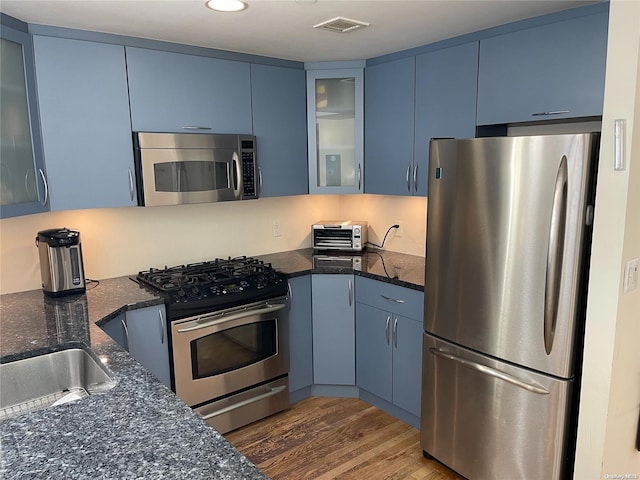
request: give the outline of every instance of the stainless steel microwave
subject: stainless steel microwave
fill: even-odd
[[[133,136],[138,202],[139,206],[156,206],[242,200],[258,198],[255,136],[249,135],[217,134],[175,133],[134,132]]]

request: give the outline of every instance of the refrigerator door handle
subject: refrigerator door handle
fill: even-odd
[[[483,374],[497,378],[534,393],[548,395],[550,392],[541,386],[537,384],[521,380],[511,375],[492,368],[461,357],[452,353],[433,347],[428,350],[435,356],[454,361],[466,367],[477,371]]]
[[[567,157],[563,155],[558,168],[554,191],[547,255],[544,305],[544,339],[545,351],[549,356],[553,346],[557,317],[560,293],[563,253],[566,224],[568,176]]]

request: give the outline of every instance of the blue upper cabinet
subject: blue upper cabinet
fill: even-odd
[[[137,204],[133,176],[133,152],[129,113],[124,47],[87,41],[40,36],[33,36],[42,135],[45,161],[47,166],[51,210],[128,206]]]
[[[556,22],[481,40],[480,45],[480,56],[477,121],[478,125],[502,124],[540,120],[597,116],[602,115],[603,103],[608,21],[608,14],[604,12]]]
[[[0,98],[1,119],[0,124],[0,176],[2,188],[0,192],[0,218],[43,212],[49,210],[47,183],[41,148],[34,66],[32,39],[27,32],[27,26],[16,21],[20,30],[4,24],[5,17],[2,16],[3,23],[0,32],[1,41]]]
[[[251,92],[253,116],[253,133],[256,137],[260,187],[260,196],[267,197],[308,194],[308,173],[306,111],[305,71],[301,69],[251,64]]]
[[[198,132],[252,134],[250,64],[241,62],[131,47],[126,47],[132,127],[134,131],[178,132]]]
[[[365,69],[365,162],[366,166],[365,193],[395,195],[411,195],[415,193],[413,178],[414,168],[414,96],[415,74],[415,56],[385,63],[373,65]]]
[[[433,138],[470,138],[475,136],[476,101],[478,65],[478,42],[473,42],[423,54],[416,57],[415,130],[414,194],[427,196],[427,188],[429,149],[429,141]]]
[[[307,84],[307,117],[309,173],[309,192],[323,194],[349,194],[364,193],[363,137],[364,133],[363,126],[364,99],[363,88],[363,68],[349,68],[338,65],[338,68],[326,69],[308,69],[306,74]]]

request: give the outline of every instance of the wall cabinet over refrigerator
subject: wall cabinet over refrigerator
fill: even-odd
[[[305,74],[304,70],[285,67],[251,64],[251,79],[253,127],[253,133],[256,137],[257,149],[257,160],[259,172],[259,196],[268,197],[308,194],[308,179]]]
[[[364,193],[363,134],[363,68],[337,68],[329,70],[307,70],[307,112],[309,175],[309,193],[338,194]]]
[[[251,112],[250,64],[242,62],[132,47],[126,47],[132,127],[134,131],[177,132],[196,132],[247,134],[252,133]]]
[[[431,138],[475,138],[475,131],[478,60],[478,42],[472,42],[423,54],[416,57],[416,68],[414,169],[415,187],[414,192],[419,195],[428,195],[429,143]]]
[[[33,38],[41,125],[45,161],[48,167],[48,186],[52,210],[131,206],[137,204],[134,181],[132,136],[131,135],[124,47],[87,41],[35,35]]]
[[[517,31],[481,40],[479,67],[477,124],[482,125],[501,124],[595,116],[602,115],[603,106],[608,24],[608,12],[602,12]]]
[[[43,212],[49,210],[46,176],[42,154],[36,97],[32,39],[26,31],[20,31],[3,24],[1,29],[0,80],[1,95],[0,180],[2,187],[0,191],[0,217],[4,218],[27,214]]]

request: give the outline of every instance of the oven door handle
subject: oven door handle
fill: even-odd
[[[281,386],[271,388],[268,392],[261,394],[255,397],[250,398],[229,406],[213,412],[203,416],[203,421],[229,412],[264,399],[278,394],[287,388],[287,387],[283,385]]]
[[[177,333],[185,333],[202,329],[226,323],[235,320],[250,316],[265,314],[277,311],[284,308],[286,304],[278,304],[276,305],[271,305],[267,307],[248,310],[221,316],[213,320],[202,322],[206,319],[211,317],[209,316],[203,316],[186,324],[183,328],[178,328]]]

